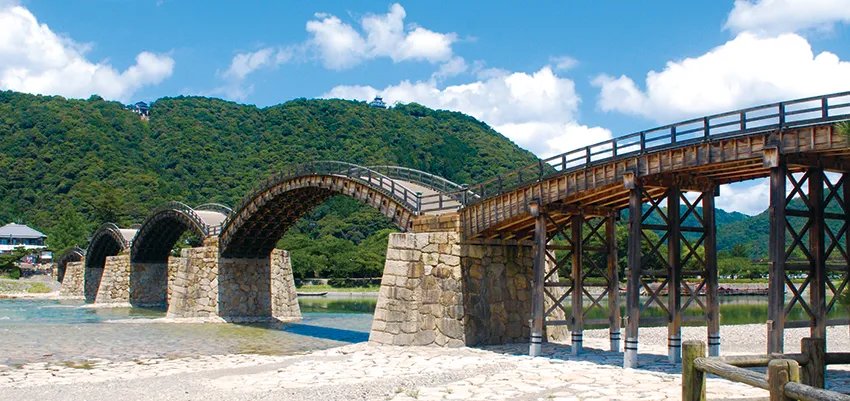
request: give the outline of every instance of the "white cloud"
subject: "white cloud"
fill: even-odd
[[[370,86],[337,86],[322,97],[368,100],[380,93],[388,103],[401,102],[405,103],[416,102],[433,108],[460,111],[484,121],[519,145],[542,157],[549,156],[610,138],[610,131],[596,127],[587,127],[576,123],[576,113],[580,100],[572,80],[558,76],[547,66],[534,73],[517,72],[504,74],[495,74],[474,82],[440,88],[434,80],[423,82],[406,81],[378,90]]]
[[[850,0],[736,0],[725,24],[725,28],[737,32],[748,31],[774,34],[799,31],[807,29],[824,30],[831,30],[836,22],[850,23]]]
[[[84,98],[96,93],[105,98],[128,101],[141,86],[158,84],[171,75],[174,67],[174,60],[166,55],[143,52],[137,55],[135,64],[121,73],[105,62],[94,63],[84,58],[88,47],[56,34],[45,24],[39,24],[35,16],[28,9],[18,6],[0,8],[0,89],[42,94],[56,94],[68,97]]]
[[[459,57],[454,57],[446,62],[440,65],[438,71],[433,74],[433,77],[437,79],[443,79],[456,76],[466,72],[468,70],[468,66],[463,58],[458,56]]]
[[[559,71],[566,71],[572,69],[578,65],[578,61],[572,57],[564,56],[550,58],[550,63],[552,63],[555,69]]]
[[[382,57],[389,57],[395,62],[414,60],[435,63],[450,60],[452,56],[452,44],[457,41],[457,35],[453,33],[440,33],[416,26],[405,30],[404,21],[407,13],[400,4],[393,4],[386,15],[367,15],[360,20],[360,31],[333,15],[317,13],[316,20],[308,21],[305,28],[311,36],[308,42],[327,68],[337,70],[351,68],[366,60]]]
[[[755,215],[760,213],[768,207],[769,203],[770,185],[768,179],[760,179],[752,181],[720,186],[720,196],[716,198],[716,206],[721,209],[728,211],[737,211],[749,215]]]
[[[669,122],[674,119],[730,110],[756,104],[834,92],[850,89],[850,62],[842,61],[833,53],[825,52],[815,55],[806,39],[796,34],[785,34],[775,37],[763,37],[745,31],[732,40],[698,57],[668,63],[662,72],[650,71],[646,76],[646,90],[641,90],[631,78],[625,76],[615,77],[600,74],[592,83],[601,89],[598,105],[603,110],[644,116],[662,122]]]
[[[236,79],[242,79],[248,74],[259,68],[269,65],[272,62],[274,49],[272,48],[263,48],[263,49],[253,52],[237,54],[233,59],[229,68],[222,75],[225,77],[232,77]]]

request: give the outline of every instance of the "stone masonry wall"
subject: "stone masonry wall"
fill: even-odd
[[[290,255],[289,251],[274,249],[270,255],[271,275],[272,311],[272,317],[279,320],[299,319],[302,317],[298,301]]]
[[[289,253],[281,250],[273,250],[267,259],[231,259],[221,258],[219,263],[220,285],[219,295],[220,303],[219,312],[221,317],[228,321],[243,322],[282,320],[302,317],[299,309]]]
[[[86,302],[91,303],[95,302],[95,301],[100,285],[103,276],[104,268],[100,267],[84,266],[84,295]]]
[[[288,251],[274,250],[266,259],[228,259],[219,257],[217,238],[211,238],[204,242],[204,247],[185,249],[181,258],[171,257],[168,263],[168,307],[167,318],[205,318],[218,316],[229,322],[251,322],[277,320],[289,320],[301,318]]]
[[[218,278],[218,253],[217,238],[207,239],[202,247],[184,249],[181,258],[169,257],[169,268],[175,269],[173,276],[169,277],[169,290],[170,296],[166,317],[171,318],[208,318],[218,316],[218,293],[219,289]]]
[[[168,273],[167,263],[132,263],[129,284],[129,299],[132,306],[139,307],[159,307],[167,305],[167,295]]]
[[[130,299],[130,256],[128,252],[114,256],[110,256],[106,257],[103,271],[99,287],[98,288],[95,303],[129,303]]]
[[[67,262],[65,275],[60,288],[60,296],[67,297],[83,297],[84,295],[85,260],[77,262]]]
[[[271,288],[271,275],[269,259],[247,259],[238,258],[231,259],[219,258],[219,315],[227,321],[232,322],[249,322],[270,320],[272,315]]]
[[[188,249],[183,249],[181,253],[181,257],[169,257],[167,264],[167,279],[166,300],[166,304],[170,304],[172,298],[172,294],[174,287],[174,283],[177,272],[181,265],[185,265],[188,255]]]
[[[531,299],[532,248],[513,245],[480,245],[460,244],[460,234],[449,232],[399,233],[390,235],[384,272],[369,341],[376,343],[400,345],[431,345],[455,347],[471,345],[528,341]],[[558,328],[547,333],[548,338],[560,340],[567,338],[567,328]]]

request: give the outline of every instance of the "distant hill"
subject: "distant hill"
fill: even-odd
[[[94,96],[84,101],[0,90],[0,222],[23,221],[48,234],[49,245],[57,251],[75,244],[84,245],[85,239],[102,222],[111,221],[123,226],[141,222],[149,210],[163,201],[178,200],[193,205],[214,201],[234,206],[258,181],[289,165],[316,160],[337,160],[360,164],[392,164],[424,170],[460,183],[472,183],[536,161],[535,157],[483,123],[461,113],[432,110],[417,104],[399,105],[390,109],[378,109],[356,101],[299,99],[265,108],[202,97],[162,98],[152,104],[150,121],[143,121],[123,105]],[[322,244],[321,248],[293,253],[297,270],[309,260],[314,271],[326,276],[336,274],[333,266],[347,263],[347,271],[339,275],[373,275],[380,271],[373,257],[356,252],[357,246],[365,242],[382,262],[389,222],[375,211],[348,198],[334,200],[314,210],[289,233],[283,245]]]

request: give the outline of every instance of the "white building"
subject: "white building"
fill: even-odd
[[[31,228],[25,225],[11,223],[4,226],[0,227],[0,253],[7,252],[21,246],[27,249],[41,249],[46,248],[45,243],[46,235]]]

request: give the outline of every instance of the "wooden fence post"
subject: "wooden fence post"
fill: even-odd
[[[825,339],[821,338],[803,338],[801,341],[801,353],[808,357],[808,361],[803,367],[803,384],[819,388],[825,388]]]
[[[786,396],[784,388],[788,382],[800,382],[800,376],[799,367],[795,360],[781,359],[778,359],[769,361],[768,370],[768,387],[770,395],[769,398],[770,401],[792,401],[793,399]]]
[[[706,401],[706,384],[705,373],[697,369],[694,362],[696,358],[705,357],[706,351],[706,346],[704,342],[691,340],[683,342],[682,355],[682,401]]]

